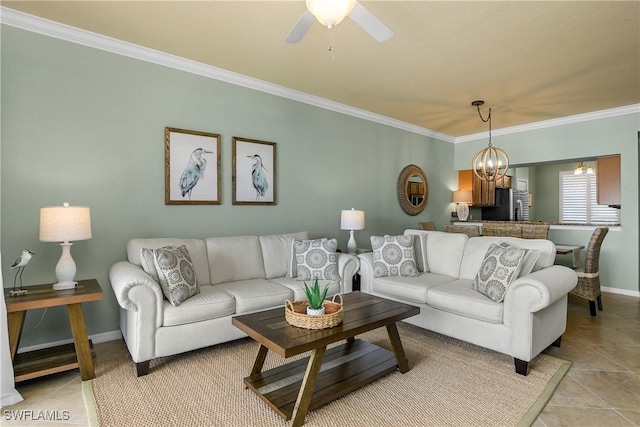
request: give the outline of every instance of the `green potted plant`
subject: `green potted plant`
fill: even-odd
[[[304,281],[304,288],[307,299],[309,305],[306,309],[307,315],[314,316],[321,316],[325,314],[325,307],[323,306],[323,302],[327,294],[329,285],[327,284],[323,290],[321,290],[318,282],[318,278],[315,278],[314,284],[312,286],[308,286]]]

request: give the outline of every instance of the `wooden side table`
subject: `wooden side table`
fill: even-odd
[[[29,294],[22,296],[9,296],[9,289],[5,289],[5,301],[7,310],[9,342],[11,355],[14,366],[15,381],[18,382],[50,374],[78,368],[83,381],[95,378],[95,374],[92,357],[92,344],[88,338],[82,310],[80,303],[101,300],[103,293],[96,279],[78,281],[76,288],[65,290],[53,290],[52,284],[39,285],[27,287]],[[66,305],[68,312],[74,343],[25,353],[16,354],[22,331],[27,310],[59,306]]]

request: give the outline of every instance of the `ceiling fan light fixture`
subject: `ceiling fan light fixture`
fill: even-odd
[[[329,28],[332,28],[341,23],[344,18],[352,12],[357,2],[356,0],[306,0],[307,9],[321,24]]]

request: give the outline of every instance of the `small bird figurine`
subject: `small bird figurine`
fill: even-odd
[[[260,200],[260,199],[265,197],[269,185],[266,171],[267,173],[267,169],[263,166],[262,159],[257,153],[253,155],[247,157],[252,159],[256,161],[252,166],[252,183],[256,191],[256,200]]]
[[[29,263],[32,257],[32,256],[36,254],[26,249],[21,252],[21,254],[14,262],[11,267],[11,269],[17,269],[14,278],[13,290],[10,292],[10,296],[16,296],[25,295],[28,291],[23,289],[22,280],[22,274],[26,265]],[[16,291],[16,282],[19,276],[20,284],[20,289]]]

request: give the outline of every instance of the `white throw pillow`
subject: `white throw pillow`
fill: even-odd
[[[153,249],[141,248],[141,254],[140,259],[141,265],[144,271],[151,276],[154,281],[159,282],[157,271],[155,265]]]
[[[293,245],[296,258],[296,280],[300,281],[311,280],[315,278],[334,281],[341,279],[338,272],[337,257],[336,253],[337,247],[337,240],[324,238],[313,240],[294,240]]]
[[[179,247],[167,246],[153,250],[155,267],[157,272],[161,287],[166,298],[173,306],[177,306],[190,297],[199,293],[200,291],[193,264],[186,246],[183,245]]]
[[[503,246],[496,244],[491,244],[486,253],[480,269],[476,275],[473,284],[473,289],[488,297],[492,300],[499,303],[503,301],[506,292],[511,282],[517,278],[522,266],[526,250],[513,246]]]
[[[408,235],[392,236],[386,235],[382,237],[372,235],[370,239],[373,251],[374,271],[374,277],[397,276],[419,276],[415,260],[413,241],[414,235]]]

